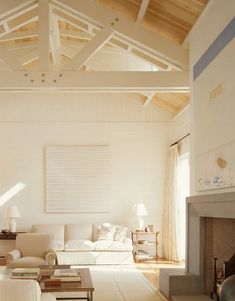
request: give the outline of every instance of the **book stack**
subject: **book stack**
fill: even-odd
[[[55,269],[54,273],[50,278],[45,280],[45,285],[48,286],[52,285],[56,286],[61,284],[63,282],[81,282],[81,274],[78,269],[74,268],[75,269]]]
[[[40,273],[40,269],[38,268],[15,268],[11,273],[11,278],[14,279],[35,279],[35,280],[39,279]]]

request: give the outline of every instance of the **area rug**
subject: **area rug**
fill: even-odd
[[[165,300],[160,294],[144,276],[133,266],[92,266],[90,268],[94,286],[95,288],[94,297],[94,301],[135,301],[161,301]]]
[[[95,289],[94,294],[94,301],[166,301],[163,297],[143,275],[135,266],[89,266],[91,273],[93,284]],[[61,293],[56,295],[59,297],[68,297],[68,293],[66,294]],[[69,297],[73,297],[71,295]]]

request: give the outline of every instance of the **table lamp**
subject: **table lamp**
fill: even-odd
[[[6,217],[10,219],[9,226],[9,228],[10,232],[15,233],[16,231],[16,223],[15,218],[20,218],[21,216],[21,215],[16,205],[12,205],[14,206],[9,206],[7,210]]]
[[[136,205],[135,203],[133,210],[134,208],[134,214],[138,217],[138,221],[137,230],[139,230],[143,231],[144,229],[144,221],[143,216],[148,216],[148,213],[146,208],[144,204],[142,203],[137,203]]]

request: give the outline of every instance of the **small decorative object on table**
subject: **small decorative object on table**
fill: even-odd
[[[16,268],[12,270],[11,274],[11,278],[14,279],[33,279],[38,280],[40,275],[40,269],[38,268]]]
[[[152,225],[147,225],[145,228],[145,232],[154,232],[154,225],[150,224]]]

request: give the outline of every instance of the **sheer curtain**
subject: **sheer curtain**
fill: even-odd
[[[178,180],[177,182],[178,176],[178,160],[179,156],[177,143],[176,145],[171,146],[168,152],[168,156],[166,173],[165,188],[164,195],[163,218],[162,245],[163,257],[173,261],[180,261],[179,253],[177,232],[177,202]]]
[[[185,243],[186,235],[185,237],[186,231],[186,197],[189,196],[190,184],[190,176],[189,157],[189,153],[187,153],[178,157],[178,166],[177,170],[178,174],[177,179],[178,177],[177,183],[178,187],[177,200],[178,198],[177,207],[177,221],[178,241],[179,259],[181,260],[185,260]]]

